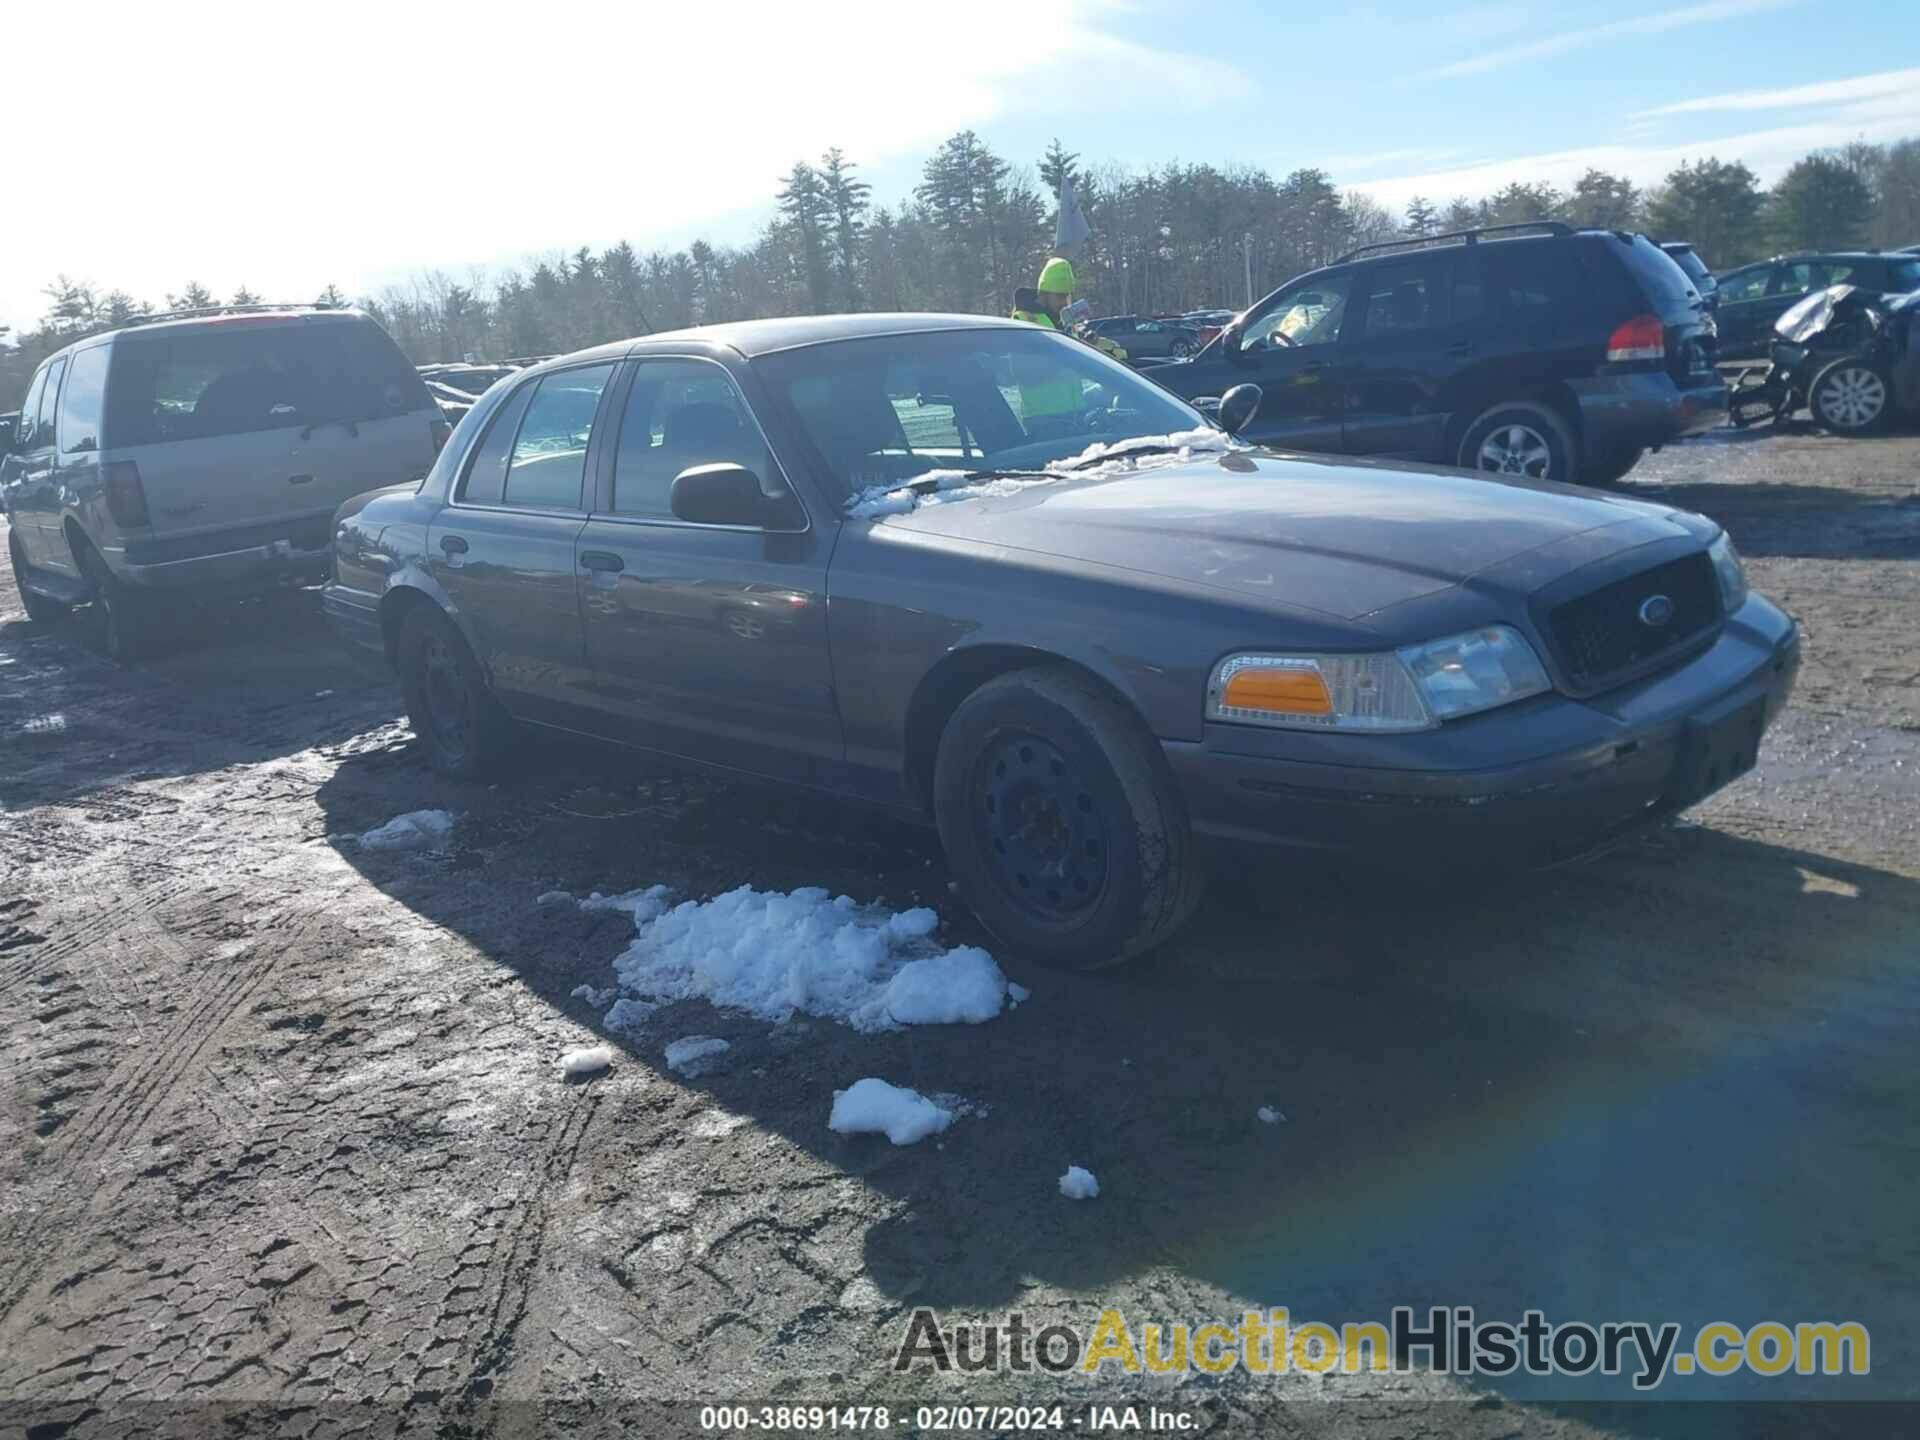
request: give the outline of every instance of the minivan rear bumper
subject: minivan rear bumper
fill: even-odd
[[[291,584],[314,584],[326,579],[331,569],[330,514],[225,529],[196,535],[126,540],[119,549],[105,552],[110,568],[128,585],[171,590],[256,590]]]
[[[1681,383],[1665,372],[1643,372],[1599,376],[1567,382],[1580,406],[1583,434],[1588,452],[1658,446],[1727,424],[1730,391],[1722,379],[1702,375]]]

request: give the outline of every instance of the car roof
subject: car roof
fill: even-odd
[[[249,307],[217,314],[195,315],[135,322],[121,327],[84,336],[48,356],[47,360],[131,336],[167,335],[208,328],[248,325],[289,325],[297,323],[338,323],[345,321],[372,323],[364,311],[348,307],[302,308],[253,308]]]
[[[729,347],[746,358],[822,343],[852,339],[970,329],[999,329],[1028,328],[1027,322],[977,315],[930,313],[871,313],[789,317],[721,323],[646,335],[580,354],[622,353],[689,341]]]

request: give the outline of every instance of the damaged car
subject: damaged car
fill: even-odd
[[[623,341],[548,362],[493,388],[461,423],[425,483],[364,495],[337,514],[326,612],[344,637],[393,665],[421,746],[441,771],[462,778],[512,766],[519,724],[595,736],[743,777],[780,782],[922,818],[936,827],[960,894],[1008,949],[1072,968],[1105,967],[1175,934],[1202,892],[1204,844],[1244,866],[1328,853],[1428,867],[1445,858],[1508,868],[1572,858],[1687,808],[1746,772],[1793,682],[1799,657],[1796,623],[1748,587],[1729,537],[1702,516],[1517,476],[1273,454],[1235,439],[1261,398],[1249,385],[1219,397],[1217,427],[1185,402],[1085,345],[1027,324],[963,316],[862,315],[753,321]]]
[[[1809,296],[1782,316],[1774,329],[1766,387],[1776,418],[1807,409],[1817,424],[1839,434],[1867,434],[1897,416],[1920,417],[1920,290],[1894,297],[1840,283]]]

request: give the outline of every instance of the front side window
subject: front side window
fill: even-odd
[[[502,503],[512,507],[579,509],[589,443],[601,396],[616,367],[610,363],[548,374],[540,380],[528,404],[508,462]]]
[[[105,344],[79,352],[72,360],[59,398],[56,430],[58,449],[69,454],[96,451],[101,447],[100,433],[110,349]]]
[[[1192,430],[1205,424],[1191,407],[1085,344],[1028,326],[881,337],[816,345],[761,358],[754,365],[775,405],[790,414],[835,501],[870,486],[898,484],[938,470],[1029,470],[1077,455],[1092,444]]]
[[[1887,291],[1894,294],[1903,294],[1920,288],[1920,259],[1895,260],[1889,263]]]
[[[787,493],[766,443],[733,380],[720,365],[703,361],[665,359],[640,361],[624,408],[615,460],[613,511],[618,514],[650,518],[672,518],[671,495],[673,480],[686,469],[712,464],[733,463],[752,471],[770,497]]]
[[[1361,273],[1367,298],[1364,309],[1362,334],[1370,338],[1436,328],[1446,323],[1445,296],[1445,273],[1448,267],[1442,262],[1429,259],[1380,265]]]
[[[1263,351],[1335,343],[1339,337],[1352,278],[1348,273],[1323,278],[1279,298],[1275,305],[1248,325],[1241,343],[1242,350]]]
[[[1759,299],[1765,295],[1772,272],[1770,267],[1762,266],[1748,271],[1734,274],[1722,279],[1719,286],[1719,297],[1722,303]]]
[[[495,413],[469,461],[457,497],[462,502],[478,505],[499,505],[502,501],[508,463],[520,425],[538,382],[522,385],[504,400]]]

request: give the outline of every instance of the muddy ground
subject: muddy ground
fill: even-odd
[[[696,897],[748,883],[939,907],[947,939],[980,942],[928,834],[831,805],[671,773],[607,751],[530,741],[523,775],[489,788],[434,777],[413,750],[389,680],[341,656],[307,593],[182,618],[159,657],[126,671],[97,659],[72,628],[32,629],[0,576],[0,1139],[0,1422],[44,1435],[205,1424],[219,1401],[233,1426],[296,1433],[668,1433],[698,1420],[633,1409],[641,1402],[1157,1401],[1223,1433],[1438,1436],[1751,1434],[1779,1418],[1723,1405],[1582,1406],[1630,1393],[1606,1377],[1457,1382],[1403,1376],[1095,1381],[889,1373],[908,1312],[1090,1326],[1106,1305],[1143,1320],[1237,1319],[1246,1304],[1288,1305],[1295,1319],[1375,1319],[1395,1304],[1470,1303],[1483,1318],[1861,1319],[1873,1330],[1872,1376],[1667,1381],[1662,1399],[1920,1398],[1920,1078],[1920,441],[1749,432],[1652,456],[1626,485],[1722,518],[1748,557],[1753,580],[1806,625],[1806,671],[1755,772],[1681,824],[1583,866],[1468,886],[1290,867],[1222,871],[1197,923],[1173,950],[1125,974],[1079,979],[1007,965],[1034,998],[991,1024],[862,1037],[825,1022],[775,1027],[691,1003],[664,1009],[640,1035],[604,1035],[574,986],[606,984],[628,922],[535,897],[663,883]],[[827,1131],[832,1092],[865,1075],[968,1098],[987,1110],[911,1149]],[[423,805],[462,816],[444,853],[365,854],[346,838]],[[734,1042],[724,1068],[691,1080],[667,1072],[663,1044],[694,1032]],[[619,1052],[609,1074],[566,1084],[557,1057],[601,1037]],[[1846,1428],[1872,1406],[1795,1412],[1791,1434]],[[1099,1175],[1099,1199],[1072,1205],[1054,1186],[1068,1162]]]

